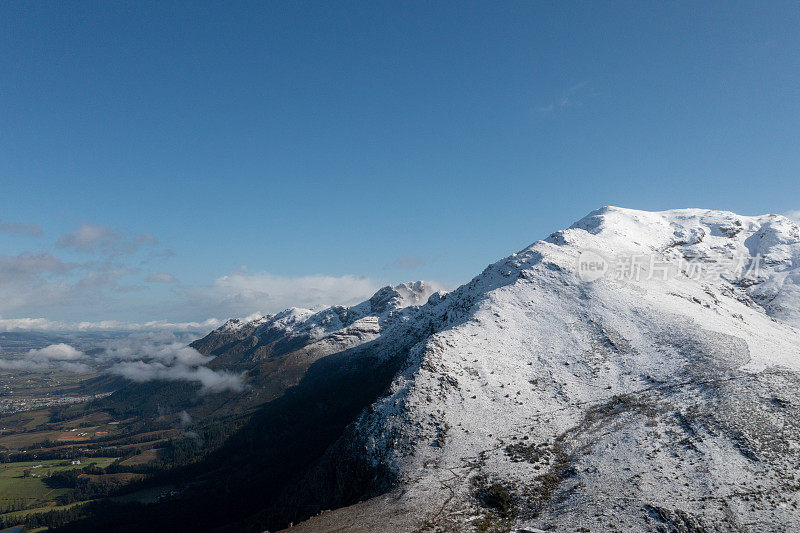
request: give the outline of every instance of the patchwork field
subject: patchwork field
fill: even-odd
[[[71,489],[53,489],[47,486],[44,479],[56,472],[70,470],[80,469],[90,463],[94,463],[101,468],[109,465],[117,458],[93,458],[88,462],[78,465],[73,465],[64,460],[34,461],[0,464],[0,511],[14,508],[43,506],[54,501],[59,496]]]

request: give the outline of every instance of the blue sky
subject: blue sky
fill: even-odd
[[[750,214],[800,211],[800,7],[797,3],[683,2],[284,2],[238,3],[5,2],[0,9],[0,318],[40,317],[52,321],[194,321],[317,303],[347,303],[361,298],[380,285],[414,279],[433,279],[448,287],[463,283],[491,263],[607,204],[650,210],[701,206]]]

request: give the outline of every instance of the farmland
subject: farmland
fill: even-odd
[[[69,492],[70,488],[51,488],[46,482],[53,473],[71,470],[79,470],[85,467],[87,463],[72,465],[71,461],[57,460],[46,461],[29,461],[0,464],[0,511],[45,507],[49,505],[54,505],[58,498]],[[105,468],[114,462],[117,458],[107,457],[92,458],[90,462],[101,468]]]

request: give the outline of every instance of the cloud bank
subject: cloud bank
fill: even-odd
[[[59,369],[77,373],[97,373],[120,376],[138,383],[157,380],[166,381],[185,381],[199,384],[201,393],[241,392],[245,387],[243,375],[222,370],[215,370],[204,366],[214,359],[186,345],[185,338],[169,332],[134,334],[124,337],[104,341],[91,356],[66,343],[52,344],[43,348],[30,350],[22,359],[0,359],[0,369],[9,370],[40,371]]]
[[[109,341],[104,347],[104,353],[98,357],[103,365],[111,363],[104,371],[109,374],[117,375],[138,383],[156,380],[167,381],[185,381],[199,383],[203,393],[216,393],[228,391],[237,392],[244,390],[244,383],[242,375],[220,370],[213,370],[205,366],[214,359],[186,345],[184,341],[173,333],[163,332],[161,333],[140,333]]]
[[[117,332],[160,331],[187,332],[206,333],[219,326],[224,322],[216,318],[210,318],[201,322],[171,322],[162,320],[139,323],[135,322],[126,322],[111,320],[92,322],[88,321],[78,322],[53,321],[45,318],[0,318],[0,332],[25,331],[34,331],[95,332],[108,331]]]

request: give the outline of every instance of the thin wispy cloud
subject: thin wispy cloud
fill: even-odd
[[[121,277],[135,273],[136,270],[128,268],[123,265],[106,263],[101,265],[95,270],[87,273],[85,277],[78,281],[74,288],[79,292],[99,291],[116,288]]]
[[[0,255],[0,286],[31,280],[35,276],[43,274],[66,274],[76,269],[80,265],[65,262],[53,254],[42,252],[35,253],[31,252],[23,252],[15,256]]]
[[[786,213],[787,217],[797,222],[800,222],[800,210],[793,210]]]
[[[0,359],[0,369],[6,370],[29,371],[47,371],[56,368],[70,372],[80,374],[90,373],[93,370],[89,366],[81,362],[65,361],[51,361],[28,359]]]
[[[71,248],[83,252],[92,252],[100,248],[111,246],[118,236],[107,227],[89,224],[83,224],[73,232],[61,235],[56,242],[56,246],[60,248]]]
[[[149,275],[146,279],[147,282],[154,283],[174,283],[178,281],[172,274],[166,273],[155,273]]]
[[[41,227],[35,224],[29,223],[11,223],[0,220],[0,232],[15,235],[34,237],[40,237],[43,233]]]
[[[63,249],[71,249],[85,253],[105,252],[115,254],[131,254],[146,246],[157,244],[155,237],[149,234],[142,234],[129,238],[105,226],[85,223],[72,232],[61,235],[56,242],[57,247]]]
[[[159,250],[153,250],[149,252],[145,261],[145,262],[156,259],[169,259],[175,257],[176,254],[174,250],[167,248]]]
[[[589,86],[588,81],[582,81],[567,89],[566,91],[557,98],[548,104],[537,108],[538,113],[551,113],[557,110],[566,108],[579,106],[583,104],[583,95],[584,97]]]

